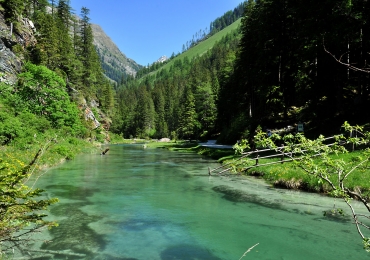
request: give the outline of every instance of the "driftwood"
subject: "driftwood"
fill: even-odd
[[[105,155],[109,150],[109,148],[106,148],[105,150],[101,152],[101,155]]]

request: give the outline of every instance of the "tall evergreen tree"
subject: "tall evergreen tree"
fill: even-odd
[[[159,138],[168,137],[169,135],[168,128],[167,124],[165,120],[165,99],[163,95],[162,85],[156,85],[154,89],[152,94],[153,96],[153,100],[155,108],[156,114],[155,122],[156,126],[156,137]]]
[[[89,22],[90,20],[89,16],[88,16],[90,12],[88,8],[84,7],[81,10],[80,33],[81,44],[80,47],[79,59],[82,63],[83,67],[82,75],[83,73],[83,83],[86,92],[92,94],[96,94],[96,90],[98,83],[104,84],[103,79],[101,76],[103,72],[98,54],[93,44],[93,35],[91,26]]]
[[[204,136],[214,129],[216,117],[217,116],[216,111],[215,97],[214,96],[211,85],[208,83],[204,83],[198,86],[196,90],[195,97],[196,101],[195,102],[198,119],[201,125],[201,128],[203,131],[202,135]]]
[[[58,30],[57,25],[52,15],[45,13],[40,13],[35,16],[35,25],[38,32],[37,39],[38,43],[35,47],[32,52],[32,61],[37,64],[43,65],[47,67],[52,70],[56,70],[59,66],[59,62],[60,58],[58,50]]]
[[[28,1],[18,0],[1,0],[0,3],[2,7],[3,5],[5,16],[5,20],[9,23],[14,23],[15,27],[15,29],[17,29],[23,13],[25,9],[25,5]]]
[[[148,92],[146,91],[145,86],[141,86],[137,91],[137,103],[135,121],[136,128],[136,132],[141,138],[150,137],[155,133],[155,110],[153,101]]]
[[[184,139],[191,138],[195,137],[200,127],[199,123],[197,120],[197,114],[195,108],[195,100],[194,96],[190,87],[185,87],[185,89],[183,93],[180,111],[179,126],[178,133],[179,131],[179,136]]]

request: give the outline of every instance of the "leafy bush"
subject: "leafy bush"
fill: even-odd
[[[0,139],[1,143],[0,144],[6,144],[12,141],[14,138],[23,136],[24,131],[23,126],[23,125],[19,119],[20,118],[15,118],[5,112],[0,112]]]
[[[82,126],[79,116],[79,111],[76,104],[72,103],[65,88],[66,86],[64,80],[55,73],[44,66],[39,66],[29,63],[25,64],[25,71],[19,75],[19,83],[17,89],[17,93],[26,105],[27,109],[33,114],[42,116],[49,120],[54,128],[58,128],[64,126],[68,126],[73,128],[80,129]]]
[[[50,152],[56,153],[64,157],[65,159],[70,160],[74,158],[75,158],[75,154],[72,149],[64,144],[58,144],[49,150],[52,151]]]

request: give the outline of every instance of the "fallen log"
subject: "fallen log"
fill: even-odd
[[[103,151],[102,151],[101,155],[105,155],[109,150],[109,148],[107,148]]]

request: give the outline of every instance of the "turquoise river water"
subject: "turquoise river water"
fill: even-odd
[[[169,151],[164,149],[144,149],[139,145],[112,145],[107,155],[84,155],[48,171],[39,179],[37,185],[47,191],[46,196],[59,198],[60,202],[51,207],[48,218],[58,221],[59,227],[44,232],[40,238],[51,242],[36,242],[29,254],[40,257],[32,259],[98,259],[183,260],[208,259],[212,260],[283,259],[287,260],[330,259],[342,260],[355,259],[370,259],[370,254],[363,251],[361,240],[356,231],[349,214],[344,217],[324,217],[323,212],[341,206],[349,213],[341,201],[314,194],[273,188],[261,180],[251,177],[208,176],[207,168],[219,166],[212,160],[195,154]],[[242,257],[247,250],[257,244],[246,256]]]

